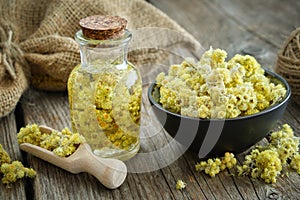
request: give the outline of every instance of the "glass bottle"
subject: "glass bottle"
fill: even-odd
[[[129,30],[125,29],[112,39],[97,39],[89,38],[84,35],[83,30],[79,30],[75,36],[75,40],[80,44],[81,65],[74,68],[69,77],[68,83],[68,87],[71,121],[73,131],[83,134],[95,154],[101,157],[105,157],[116,158],[122,160],[126,160],[132,157],[138,152],[140,145],[140,115],[141,107],[142,85],[141,77],[137,69],[127,59],[128,44],[132,36]]]

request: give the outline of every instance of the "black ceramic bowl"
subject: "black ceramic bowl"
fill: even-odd
[[[286,95],[283,100],[258,113],[251,115],[228,119],[203,119],[184,116],[173,113],[165,109],[155,100],[159,94],[159,88],[157,88],[155,83],[151,84],[148,90],[148,97],[153,110],[157,118],[167,132],[177,141],[190,150],[198,154],[199,158],[214,156],[221,156],[227,151],[234,153],[241,153],[265,137],[276,124],[277,122],[282,116],[285,110],[291,94],[290,88],[285,79],[275,73],[265,70],[265,74],[270,77],[273,82],[281,82],[285,87],[287,91]]]

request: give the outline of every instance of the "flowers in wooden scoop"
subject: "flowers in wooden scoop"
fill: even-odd
[[[41,147],[53,152],[54,153],[59,156],[66,157],[70,155],[75,152],[77,148],[80,144],[85,142],[85,138],[81,135],[79,133],[75,133],[71,132],[68,128],[64,128],[61,132],[57,131],[52,131],[51,134],[41,132],[39,126],[36,124],[30,124],[32,125],[28,125],[25,127],[21,128],[17,136],[19,144],[24,143],[30,143]]]

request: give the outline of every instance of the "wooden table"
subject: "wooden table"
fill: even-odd
[[[276,184],[267,184],[262,181],[244,177],[233,176],[229,174],[236,174],[236,169],[232,169],[212,178],[203,173],[196,172],[194,165],[199,161],[198,157],[190,152],[186,152],[172,163],[163,167],[165,157],[159,155],[155,156],[150,161],[158,166],[157,170],[141,173],[129,173],[124,183],[120,188],[113,190],[108,190],[91,175],[84,173],[74,175],[37,158],[20,151],[16,138],[16,134],[20,127],[30,123],[45,124],[60,130],[65,127],[70,127],[69,109],[67,93],[51,93],[30,89],[23,96],[15,111],[0,120],[0,142],[9,153],[14,160],[21,160],[27,166],[33,167],[37,172],[37,176],[34,180],[25,179],[17,182],[9,187],[0,184],[0,199],[300,199],[300,178],[296,172],[291,172],[289,176],[279,177]],[[276,60],[276,55],[284,40],[294,28],[300,26],[300,0],[253,0],[249,1],[231,0],[150,0],[149,2],[163,11],[176,21],[199,40],[206,49],[211,45],[216,48],[221,48],[229,51],[229,57],[240,52],[249,53],[255,56],[264,67],[273,68]],[[155,135],[142,140],[141,153],[159,149],[168,143],[170,139],[166,133],[158,127],[143,128],[144,135],[156,133]],[[296,134],[300,137],[300,108],[291,100],[283,117],[277,124],[289,123],[293,128]],[[179,191],[175,189],[177,179],[181,179],[187,183],[186,189]],[[152,119],[151,123],[156,123],[151,113],[143,112],[144,119]],[[136,167],[142,171],[147,167],[140,162]],[[143,104],[145,108],[150,107],[144,94]],[[245,154],[241,154],[236,156],[241,164]],[[265,138],[262,142],[266,142]]]

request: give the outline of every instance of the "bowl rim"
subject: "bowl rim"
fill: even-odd
[[[159,109],[171,115],[182,118],[193,120],[197,120],[205,122],[216,121],[225,121],[223,120],[229,121],[233,121],[244,120],[252,118],[258,117],[274,110],[286,103],[290,98],[291,94],[291,90],[289,85],[288,83],[283,77],[276,73],[268,69],[263,68],[265,72],[265,75],[269,75],[274,78],[278,80],[283,84],[286,89],[286,94],[284,98],[278,103],[276,103],[273,105],[257,113],[245,116],[239,116],[234,118],[230,118],[218,119],[219,118],[206,119],[181,115],[167,110],[160,105],[162,104],[157,103],[154,99],[152,95],[152,93],[153,89],[156,84],[156,82],[152,82],[149,87],[148,90],[147,95],[148,93],[148,98],[152,104],[156,106]]]

